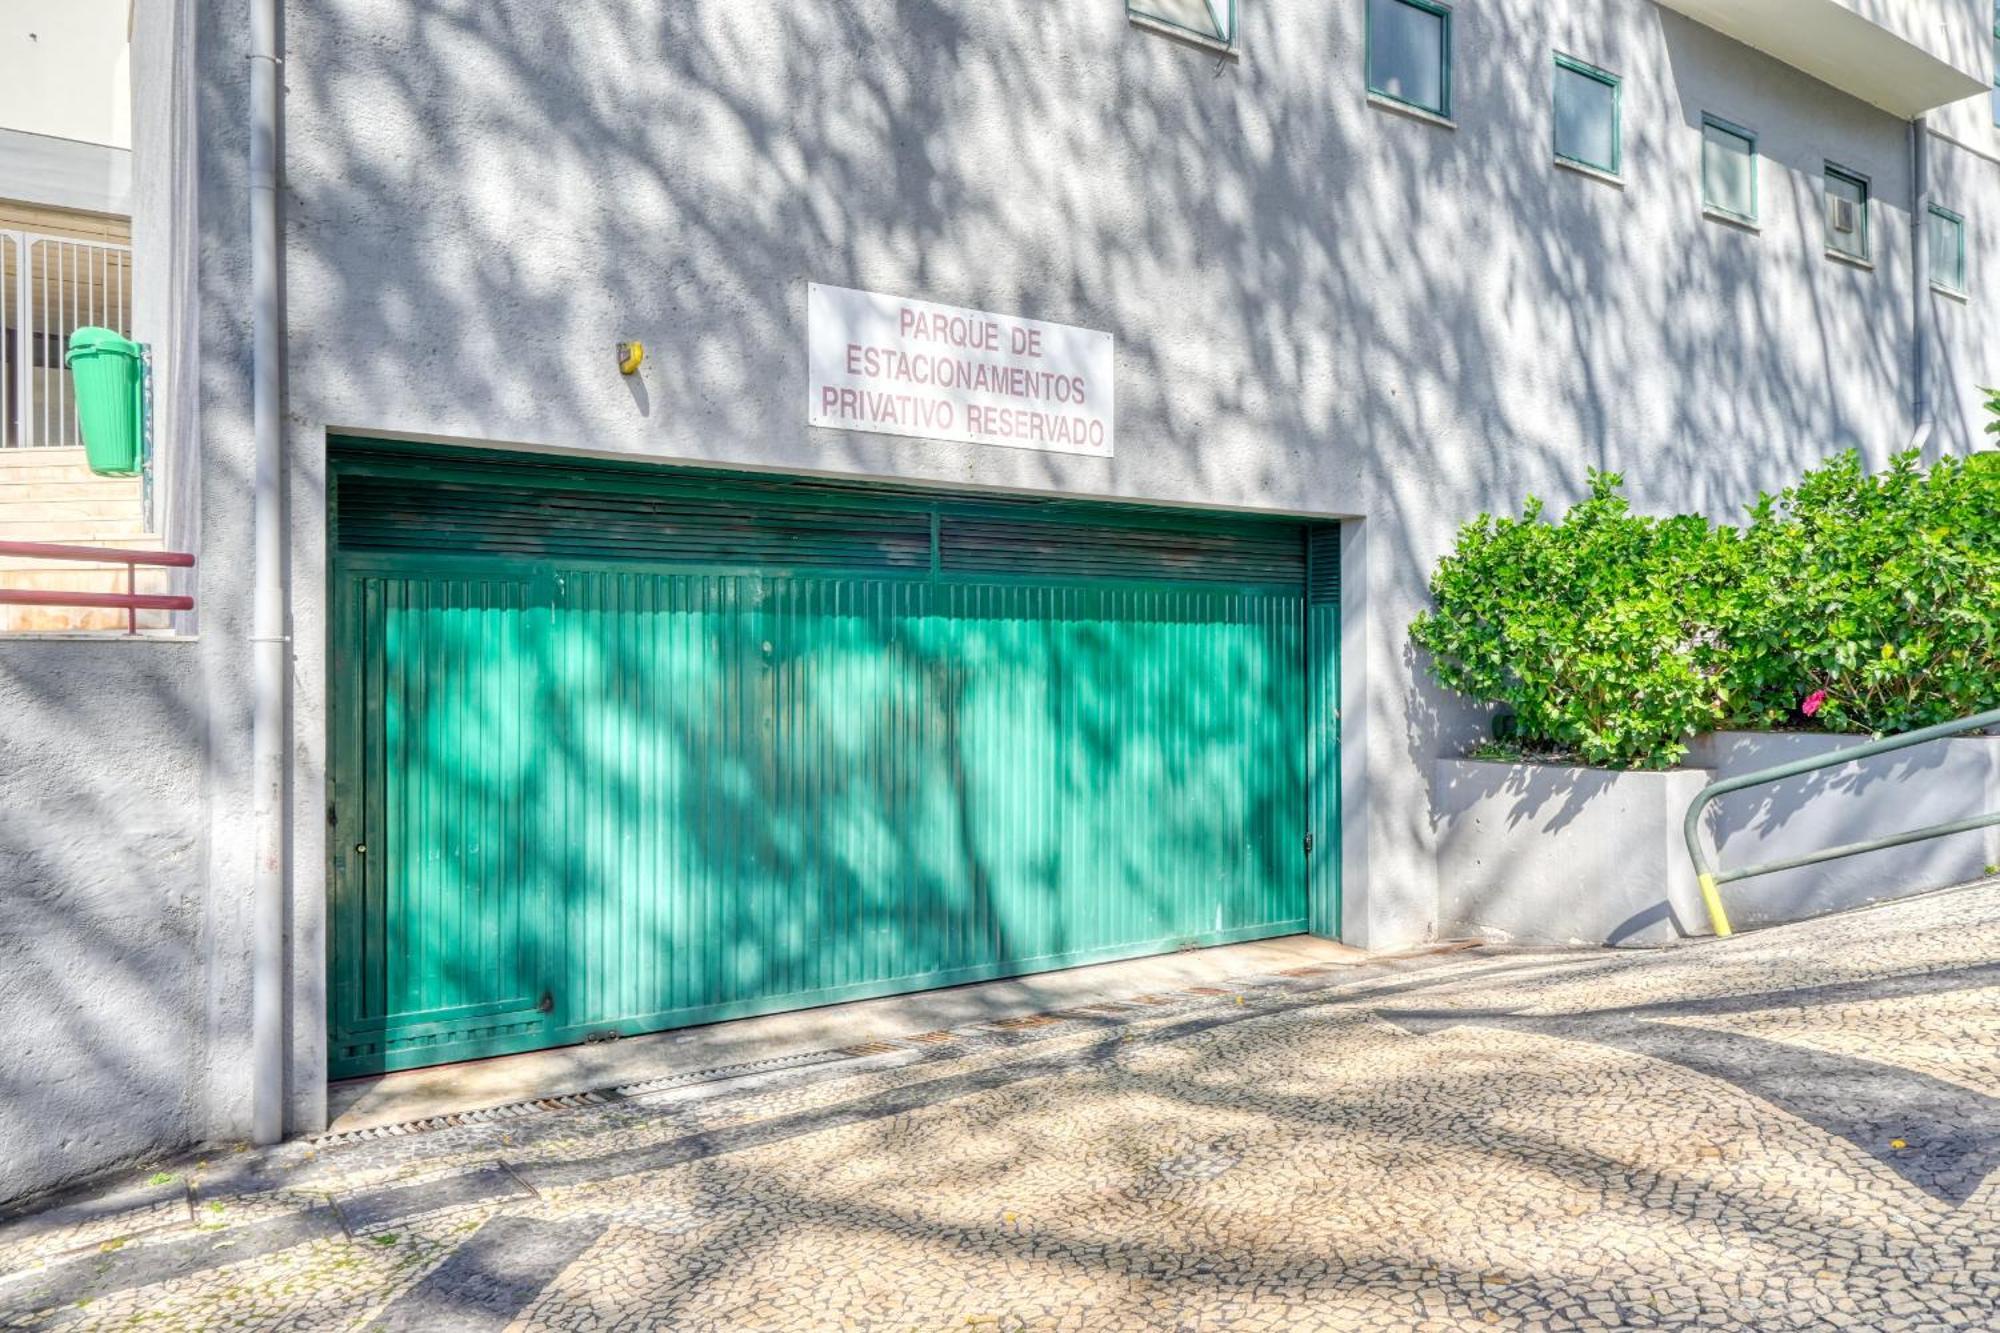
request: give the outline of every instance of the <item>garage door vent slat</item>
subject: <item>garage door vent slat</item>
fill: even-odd
[[[778,495],[744,497],[547,490],[542,488],[414,486],[383,478],[355,476],[341,480],[338,532],[341,549],[351,552],[436,552],[654,564],[731,567],[926,570],[930,562],[929,520],[922,511],[800,504]]]
[[[1304,556],[1295,527],[1250,523],[1168,529],[1136,524],[1099,524],[1003,517],[955,516],[947,509],[940,523],[939,567],[947,574],[1020,575],[1088,580],[1131,579],[1230,584],[1281,584],[1296,588],[1304,576]]]
[[[1306,536],[1308,573],[1306,590],[1309,603],[1313,605],[1337,605],[1340,599],[1340,528],[1333,526],[1320,526],[1309,529]]]

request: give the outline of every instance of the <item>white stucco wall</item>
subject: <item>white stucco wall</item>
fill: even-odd
[[[127,149],[132,146],[131,74],[129,37],[133,0],[0,0],[0,129]]]
[[[10,1033],[0,1086],[0,1201],[208,1135],[204,918],[210,902],[203,709],[195,646],[184,642],[87,642],[0,637],[0,974],[0,1019]]]

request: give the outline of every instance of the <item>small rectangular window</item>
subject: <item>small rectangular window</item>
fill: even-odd
[[[1620,171],[1621,145],[1620,105],[1621,91],[1617,76],[1564,55],[1557,54],[1554,89],[1554,151],[1558,158],[1616,175]]]
[[[1824,201],[1826,246],[1832,253],[1864,262],[1870,258],[1869,186],[1866,179],[1829,163],[1826,168]]]
[[[1367,90],[1443,117],[1450,117],[1450,9],[1429,0],[1367,0]]]
[[[1758,158],[1754,133],[1713,116],[1704,116],[1702,158],[1703,202],[1706,208],[1740,221],[1755,223],[1758,215]]]
[[[1967,290],[1967,265],[1965,223],[1961,216],[1937,205],[1930,205],[1928,212],[1929,234],[1929,277],[1933,284],[1954,294],[1964,294]]]
[[[1148,24],[1160,26],[1210,42],[1230,47],[1235,45],[1236,27],[1235,0],[1127,0],[1127,15]]]

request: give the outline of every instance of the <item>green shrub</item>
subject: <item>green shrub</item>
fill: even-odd
[[[1729,645],[1722,682],[1732,723],[1754,727],[1783,725],[1795,718],[1800,701],[1825,691],[1813,722],[1836,731],[1901,732],[2000,706],[2000,490],[1952,458],[1923,469],[1914,454],[1900,455],[1884,473],[1869,475],[1851,451],[1808,473],[1782,495],[1761,497],[1742,536],[1718,627]]]
[[[1554,525],[1543,520],[1541,501],[1530,498],[1520,519],[1479,517],[1461,528],[1455,550],[1441,561],[1429,583],[1437,608],[1418,617],[1411,630],[1414,641],[1431,655],[1431,674],[1450,689],[1511,709],[1513,743],[1522,750],[1619,767],[1667,767],[1684,755],[1688,736],[1716,725],[1723,713],[1717,687],[1719,646],[1707,628],[1719,591],[1722,542],[1702,517],[1649,518],[1631,514],[1616,474],[1591,472],[1591,495]]]
[[[1503,753],[1612,766],[1661,767],[1682,758],[1689,736],[1727,724],[1747,727],[1816,726],[1838,731],[1897,732],[2000,707],[2000,488],[1954,459],[1923,469],[1912,453],[1870,476],[1852,452],[1836,457],[1778,496],[1761,496],[1743,529],[1716,526],[1697,516],[1652,519],[1630,513],[1616,474],[1590,474],[1591,496],[1552,525],[1532,498],[1518,520],[1480,516],[1464,526],[1430,581],[1436,608],[1418,617],[1410,629],[1440,684],[1503,709],[1512,722]]]

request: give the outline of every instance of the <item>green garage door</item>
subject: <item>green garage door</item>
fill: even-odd
[[[1333,712],[1337,632],[1337,576],[1330,543],[1297,525],[1044,502],[970,501],[908,492],[422,452],[345,442],[333,454],[331,1073],[345,1076],[663,1028],[1206,944],[1337,928]]]

